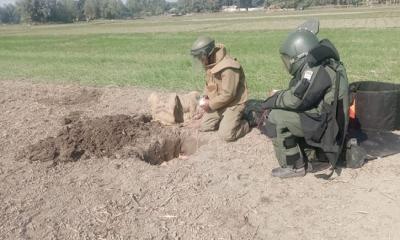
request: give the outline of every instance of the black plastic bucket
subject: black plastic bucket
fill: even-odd
[[[400,84],[370,81],[363,81],[361,82],[355,82],[350,84],[350,90],[355,100],[356,118],[361,129],[367,130],[384,131],[391,131],[400,129]]]

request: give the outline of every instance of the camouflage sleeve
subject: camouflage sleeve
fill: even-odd
[[[302,99],[295,95],[294,93],[296,90],[297,85],[287,90],[281,91],[278,94],[277,92],[276,103],[275,101],[276,108],[290,109],[295,110],[301,105]]]
[[[277,93],[271,98],[270,102],[274,101],[274,106],[271,108],[277,108],[291,110],[299,110],[301,111],[308,110],[314,107],[322,100],[324,95],[326,91],[331,85],[331,79],[324,68],[319,67],[311,69],[308,69],[303,72],[302,77],[294,86],[286,90]]]
[[[237,93],[238,85],[239,85],[240,75],[238,71],[234,69],[224,69],[221,74],[222,82],[222,86],[221,93],[217,96],[214,98],[210,99],[209,103],[209,107],[213,110],[216,110],[222,108],[226,106],[233,101]]]

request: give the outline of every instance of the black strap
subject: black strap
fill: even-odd
[[[333,115],[332,115],[336,120],[337,116],[337,112],[338,110],[337,108],[339,99],[340,81],[340,73],[338,70],[339,66],[343,63],[331,60],[329,64],[329,68],[330,67],[334,70],[336,74],[335,91],[334,99],[333,104]],[[347,131],[347,126],[345,126],[343,130],[344,132],[342,138],[338,144],[337,142],[338,146],[337,144],[338,149],[332,162],[331,163],[333,169],[337,168],[336,167],[337,162],[342,152],[344,142],[346,138],[345,136]]]
[[[342,63],[341,62],[337,62],[331,61],[327,64],[335,71],[336,74],[335,89],[333,107],[333,112],[332,116],[336,119],[337,119],[337,106],[339,93],[340,83],[340,73],[337,71],[339,67]],[[328,180],[332,177],[334,172],[338,172],[339,175],[340,173],[340,169],[337,169],[336,165],[339,157],[342,151],[343,146],[345,137],[343,135],[343,139],[341,141],[340,145],[338,145],[338,149],[333,159],[328,159],[330,160],[331,168],[332,171],[328,174],[318,174],[314,175],[318,178],[321,178],[327,180]],[[347,131],[346,129],[343,131]],[[335,140],[336,142],[336,137]]]
[[[340,75],[341,75],[338,69],[341,64],[341,62],[337,63],[336,61],[335,63],[336,65],[334,69],[336,74],[335,90],[334,99],[334,106],[333,104],[334,110],[333,108],[334,113],[333,115],[337,120],[337,113],[338,101],[340,85]],[[338,146],[339,149],[338,150],[333,163],[331,163],[332,167],[335,168],[336,168],[336,164],[340,155],[341,154],[345,138],[343,135],[340,143]],[[343,131],[348,131],[345,129],[343,129]],[[340,131],[340,127],[338,125],[339,129]]]

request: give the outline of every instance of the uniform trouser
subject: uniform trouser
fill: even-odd
[[[298,168],[304,167],[305,164],[304,159],[300,154],[307,155],[311,154],[311,152],[301,152],[305,149],[300,146],[301,142],[304,142],[304,133],[302,129],[299,113],[288,111],[275,109],[270,112],[268,117],[268,121],[273,124],[276,130],[275,135],[272,139],[273,144],[277,160],[282,168],[288,167],[288,165]]]
[[[242,119],[245,104],[240,104],[234,106],[216,110],[211,112],[206,113],[203,117],[201,122],[200,131],[214,131],[218,129],[218,133],[221,138],[226,141],[233,141],[247,134],[250,130],[249,125],[247,121]]]

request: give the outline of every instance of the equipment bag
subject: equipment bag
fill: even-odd
[[[400,129],[400,84],[370,81],[363,81],[361,82],[355,82],[350,84],[350,88],[351,94],[355,102],[355,117],[354,122],[350,125],[357,125],[364,130],[391,131]]]

